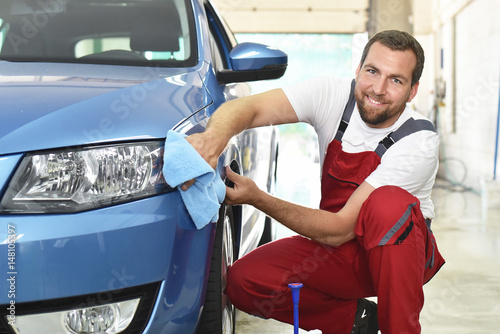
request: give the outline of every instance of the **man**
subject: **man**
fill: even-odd
[[[424,299],[422,287],[444,263],[430,229],[430,221],[434,215],[430,195],[438,165],[438,138],[430,122],[407,106],[417,93],[424,60],[423,49],[411,35],[398,31],[384,31],[371,38],[364,50],[360,64],[357,69],[352,102],[349,103],[351,86],[349,81],[329,78],[316,78],[285,89],[277,89],[226,103],[213,115],[205,132],[188,137],[189,141],[213,167],[231,137],[247,128],[307,121],[317,132],[320,145],[322,169],[322,197],[319,209],[307,208],[278,199],[258,189],[253,181],[226,169],[228,179],[234,182],[234,188],[227,188],[226,204],[251,204],[299,234],[264,245],[235,262],[228,272],[227,295],[236,307],[251,314],[293,323],[293,305],[288,283],[301,281],[300,324],[303,329],[320,329],[324,333],[377,333],[379,327],[383,334],[420,333],[419,316]],[[378,306],[373,302],[364,298],[377,296]]]

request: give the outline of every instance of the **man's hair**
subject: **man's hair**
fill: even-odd
[[[365,60],[372,45],[376,42],[378,42],[384,46],[396,51],[402,51],[411,50],[416,56],[416,64],[412,74],[411,86],[418,82],[421,76],[423,70],[425,58],[423,49],[417,40],[411,35],[403,31],[395,30],[387,30],[375,34],[368,42],[363,51],[361,62],[361,66],[363,65]]]

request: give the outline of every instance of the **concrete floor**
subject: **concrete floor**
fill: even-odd
[[[440,250],[447,262],[438,274],[424,287],[426,300],[421,316],[422,333],[437,334],[482,334],[499,333],[498,324],[500,316],[500,208],[485,207],[481,196],[468,192],[453,192],[441,189],[435,189],[434,194],[437,216],[433,223],[433,228]],[[254,333],[269,334],[293,333],[293,326],[272,320],[264,320],[246,314],[238,311],[236,334]]]
[[[431,224],[440,250],[447,262],[436,276],[424,287],[426,300],[421,316],[422,334],[481,334],[500,333],[498,326],[500,314],[500,186],[490,184],[482,195],[470,192],[453,191],[439,186],[433,190],[433,199],[436,210],[436,217]],[[270,334],[293,333],[293,326],[272,320],[263,320],[238,311],[236,333],[241,334],[251,333]],[[284,189],[278,196],[294,201],[294,189]],[[306,159],[298,168],[296,160],[294,168],[314,169],[314,163]],[[319,186],[301,178],[297,182],[307,184],[309,187],[301,187],[300,197],[304,194],[302,190]],[[278,237],[291,234],[289,230],[281,228],[278,232]],[[312,175],[294,170],[294,175]],[[307,200],[297,200],[307,205]],[[314,202],[318,198],[313,198],[309,201]],[[285,160],[285,166],[289,165]]]

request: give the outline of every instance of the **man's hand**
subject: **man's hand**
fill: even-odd
[[[257,186],[254,181],[249,178],[240,175],[232,171],[230,167],[226,165],[226,173],[227,179],[234,183],[234,188],[226,187],[226,194],[225,203],[231,205],[249,204],[253,205],[258,196],[261,191]]]
[[[201,133],[196,133],[185,138],[195,149],[207,162],[212,168],[216,168],[220,152],[216,152],[216,148],[213,141],[210,139],[210,135],[206,132]]]
[[[214,151],[214,147],[213,143],[209,138],[210,136],[205,132],[201,133],[196,133],[185,138],[195,149],[199,153],[201,157],[205,159],[210,166],[215,169],[217,165],[219,155]],[[182,190],[185,191],[196,181],[194,179],[184,183],[181,187]]]

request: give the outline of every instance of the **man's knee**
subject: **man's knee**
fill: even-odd
[[[235,262],[228,272],[226,290],[226,294],[233,305],[239,309],[250,314],[265,318],[269,318],[279,306],[283,304],[283,292],[280,286],[270,289],[271,284],[260,275],[260,270],[243,258]]]
[[[363,205],[360,213],[360,217],[365,222],[372,219],[375,219],[381,223],[385,223],[391,226],[415,206],[419,206],[419,202],[417,198],[402,188],[394,186],[384,186],[374,190],[366,200]]]
[[[402,203],[413,202],[418,199],[407,191],[400,187],[394,186],[383,186],[374,190],[370,195],[366,201],[373,201],[376,203],[391,202],[398,203]]]
[[[245,284],[246,286],[245,278],[247,274],[246,272],[246,266],[239,266],[239,262],[237,260],[229,269],[227,276],[226,290],[225,292],[229,299],[236,307],[240,308],[236,304],[244,298],[242,298],[245,293]]]
[[[414,212],[420,210],[420,204],[417,198],[402,188],[394,186],[384,186],[374,190],[363,204],[359,214],[355,229],[355,233],[366,249],[379,245],[391,230],[394,230],[407,225],[409,220]]]

